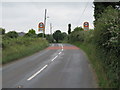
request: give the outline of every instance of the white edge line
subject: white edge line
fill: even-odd
[[[37,72],[27,79],[28,81],[32,79],[45,69],[48,65],[46,65]]]

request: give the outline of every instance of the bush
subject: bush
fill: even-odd
[[[83,28],[79,27],[77,27],[73,30],[75,31],[72,31],[70,35],[68,37],[69,42],[73,42],[77,41],[84,42],[84,32]]]
[[[7,35],[6,33],[4,37],[13,38],[17,38],[18,37],[18,33],[15,31],[11,31],[7,33]]]
[[[94,41],[93,42],[94,36],[94,30],[90,30],[88,31],[84,31],[84,43],[93,43]]]
[[[47,36],[46,34],[46,39],[47,39],[49,43],[53,43],[54,41],[54,40],[53,36],[48,34]]]
[[[37,33],[37,37],[43,37],[43,33],[39,33],[38,35]],[[45,33],[44,36],[45,37],[46,37]]]
[[[29,37],[36,38],[37,36],[34,29],[30,29],[29,32],[24,35],[24,37]]]
[[[77,41],[84,42],[84,31],[74,31],[70,34],[69,39],[70,40],[68,41],[73,42]]]
[[[6,34],[5,33],[5,29],[1,28],[0,29],[0,35]]]
[[[120,72],[120,70],[118,70],[118,60],[120,60],[119,54],[120,52],[120,40],[119,42],[120,38],[120,28],[119,24],[120,20],[119,15],[118,16],[119,11],[112,8],[113,7],[108,7],[101,16],[96,22],[96,26],[94,36],[95,43],[97,47],[96,48],[99,59],[100,57],[102,62],[103,62],[105,70],[107,74],[109,82],[110,82],[110,86],[113,87],[118,87],[120,84],[118,84],[119,77],[118,72]]]

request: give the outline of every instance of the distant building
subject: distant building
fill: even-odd
[[[23,36],[27,33],[22,32],[18,32],[19,37],[20,36]]]

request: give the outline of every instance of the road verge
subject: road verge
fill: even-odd
[[[15,60],[17,60],[26,56],[32,55],[32,54],[41,50],[47,47],[48,46],[48,42],[44,39],[38,38],[25,38],[22,37],[18,38],[6,40],[3,40],[3,44],[2,55],[2,64],[5,64]]]

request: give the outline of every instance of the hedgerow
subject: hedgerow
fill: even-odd
[[[99,19],[98,18],[96,22],[95,29],[93,30],[87,31],[83,31],[77,30],[79,31],[73,31],[69,36],[69,42],[76,42],[82,44],[80,45],[74,44],[76,45],[81,47],[79,48],[83,48],[87,53],[87,54],[91,54],[93,56],[87,55],[91,58],[96,60],[91,60],[91,63],[94,63],[94,68],[99,71],[95,71],[99,74],[101,73],[102,76],[98,75],[99,81],[100,88],[101,87],[115,87],[119,88],[120,83],[119,80],[119,76],[120,71],[118,61],[119,63],[120,58],[119,53],[120,55],[120,20],[119,15],[120,17],[120,11],[117,9],[115,9],[110,6],[106,8]],[[104,70],[99,70],[102,69]],[[86,45],[86,49],[85,47]],[[98,64],[99,62],[99,66]]]
[[[101,16],[96,22],[96,26],[94,34],[94,40],[96,45],[96,49],[98,57],[101,58],[102,63],[103,61],[105,71],[106,71],[108,79],[110,83],[111,87],[118,87],[120,84],[118,83],[119,77],[118,72],[120,72],[120,70],[118,68],[118,62],[120,59],[119,52],[120,54],[120,28],[119,24],[120,20],[118,13],[119,15],[119,11],[109,6],[104,12]]]

